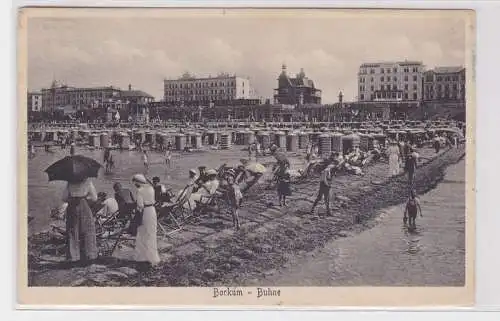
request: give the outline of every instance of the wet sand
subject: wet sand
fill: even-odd
[[[322,248],[311,253],[305,258],[297,262],[290,268],[281,270],[276,276],[268,280],[271,283],[292,286],[463,286],[465,281],[465,160],[448,168],[444,179],[437,188],[420,197],[423,218],[417,217],[417,229],[410,229],[401,223],[404,204],[382,209],[376,226],[358,234],[329,242]]]

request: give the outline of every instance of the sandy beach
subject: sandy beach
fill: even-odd
[[[230,215],[217,213],[211,217],[203,215],[184,227],[181,231],[168,238],[158,240],[162,263],[158,270],[141,273],[132,272],[133,268],[127,266],[134,241],[125,242],[112,257],[85,268],[60,268],[61,255],[55,255],[53,246],[41,233],[31,236],[30,243],[29,283],[34,286],[90,285],[101,286],[202,286],[256,284],[281,285],[282,280],[270,278],[316,250],[322,248],[334,239],[347,237],[371,228],[378,222],[377,218],[383,209],[399,204],[405,200],[406,177],[402,175],[388,179],[387,163],[378,162],[367,167],[365,176],[346,175],[335,178],[332,194],[335,199],[332,203],[333,217],[315,217],[309,214],[311,203],[317,191],[318,177],[291,186],[293,195],[286,207],[278,207],[275,189],[268,189],[265,180],[253,187],[245,197],[244,205],[241,211],[242,230],[236,233],[232,227]],[[420,151],[423,160],[417,171],[416,182],[417,193],[423,194],[434,188],[443,179],[445,169],[465,155],[464,146],[442,151],[437,156],[432,149],[424,149]],[[317,210],[324,213],[324,208],[320,205]],[[239,159],[228,157],[228,161]]]

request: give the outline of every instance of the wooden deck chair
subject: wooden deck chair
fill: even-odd
[[[195,215],[200,215],[205,212],[209,209],[213,207],[217,206],[217,199],[222,198],[223,196],[223,192],[220,187],[219,187],[215,193],[208,195],[206,195],[202,196],[202,200],[200,201],[196,201],[196,206],[193,212],[194,212]]]
[[[121,218],[118,211],[105,218],[100,217],[96,217],[95,221],[96,227],[96,237],[98,244],[100,254],[106,256],[111,256],[116,248],[120,242],[127,240],[135,240],[131,238],[124,236],[124,235],[128,228],[129,223],[129,219],[125,218]]]
[[[180,214],[180,218],[182,219],[182,223],[186,221],[190,216],[191,218],[193,212],[189,203],[189,200],[192,193],[192,185],[187,185],[181,192],[177,198],[173,203],[165,203],[159,207],[158,212],[158,230],[162,233],[164,237],[168,236],[182,229],[181,223],[176,216],[176,214]],[[185,216],[184,212],[189,211],[190,215]]]

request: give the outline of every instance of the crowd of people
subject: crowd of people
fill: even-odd
[[[96,226],[96,220],[103,220],[113,215],[127,222],[127,232],[135,237],[135,260],[145,267],[155,267],[160,261],[157,242],[158,216],[172,204],[184,200],[180,205],[192,211],[201,206],[210,205],[215,196],[219,195],[227,204],[230,209],[234,228],[240,230],[239,211],[243,203],[243,192],[263,175],[262,171],[249,169],[248,164],[252,162],[260,166],[257,162],[258,157],[266,153],[277,155],[279,151],[276,145],[271,145],[268,151],[263,151],[257,142],[248,146],[248,159],[242,159],[241,164],[234,167],[223,165],[218,169],[208,169],[204,166],[189,170],[185,187],[175,194],[163,184],[156,175],[151,181],[143,174],[135,174],[131,179],[132,186],[128,188],[119,183],[113,185],[114,196],[109,196],[104,192],[97,193],[92,181],[88,179],[81,182],[69,182],[64,190],[63,203],[60,209],[65,213],[67,245],[67,257],[71,262],[90,263],[98,257]],[[336,175],[342,171],[356,175],[363,175],[362,167],[374,160],[386,157],[390,176],[399,175],[403,170],[408,176],[408,201],[405,208],[404,217],[405,225],[409,217],[409,224],[414,227],[417,213],[422,214],[414,184],[419,155],[415,143],[409,140],[388,140],[384,147],[375,142],[371,151],[361,151],[357,145],[345,152],[334,152],[326,159],[318,157],[318,144],[308,144],[305,154],[306,164],[300,175],[309,176],[314,171],[320,174],[318,192],[310,211],[312,215],[320,201],[325,201],[327,215],[332,215],[330,208],[330,191]],[[285,157],[276,157],[276,162],[272,170],[272,180],[276,185],[279,206],[287,206],[287,201],[292,195],[291,183],[292,179],[290,161]],[[443,144],[450,147],[458,145],[458,141],[453,139],[447,140],[438,136],[432,141],[437,154]],[[112,170],[114,165],[113,156],[109,148],[105,148],[103,159],[107,173]],[[172,150],[171,146],[164,151],[165,166],[171,167]],[[148,152],[144,149],[141,154],[145,174],[149,169]]]
[[[231,211],[234,229],[239,230],[241,225],[238,212],[242,204],[243,196],[241,188],[243,182],[250,183],[260,178],[261,174],[253,172],[245,167],[246,160],[242,159],[242,164],[235,167],[231,167],[224,165],[217,169],[208,169],[204,166],[189,170],[186,186],[176,193],[162,184],[158,175],[149,180],[144,174],[135,174],[131,179],[131,187],[124,187],[119,181],[113,185],[114,195],[110,196],[105,192],[97,192],[90,178],[78,183],[68,182],[62,199],[63,203],[55,212],[54,217],[64,218],[66,223],[67,259],[71,262],[87,265],[93,262],[98,257],[96,222],[103,222],[112,217],[126,222],[124,233],[135,237],[135,259],[140,267],[149,268],[156,266],[160,262],[157,245],[157,227],[159,216],[173,204],[177,202],[182,202],[181,206],[194,212],[199,207],[210,205],[216,193],[223,193],[222,197]],[[106,165],[113,161],[109,149],[104,149],[104,161]],[[147,158],[145,158],[145,169],[147,169]]]

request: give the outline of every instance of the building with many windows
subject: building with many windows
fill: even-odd
[[[75,111],[92,108],[96,108],[120,110],[124,108],[132,109],[136,109],[141,106],[145,106],[154,100],[154,97],[140,90],[133,90],[130,84],[128,90],[122,90],[116,87],[111,86],[101,87],[87,87],[89,88],[68,86],[54,81],[49,89],[42,89],[40,93],[42,110],[51,112],[62,109],[71,109]]]
[[[278,88],[274,90],[274,103],[278,104],[293,105],[316,104],[321,104],[321,90],[315,87],[314,82],[306,76],[303,69],[294,77],[290,77],[287,73],[286,65],[282,64],[282,71],[278,79]]]
[[[42,110],[42,94],[39,92],[28,92],[27,98],[28,110],[29,111],[38,112]]]
[[[243,100],[252,99],[256,96],[248,78],[222,73],[215,77],[198,78],[188,73],[186,73],[179,78],[175,79],[164,79],[164,101],[166,105],[189,106],[208,106],[216,104],[223,101],[225,102],[237,100]]]
[[[460,66],[461,67],[437,67],[424,73],[423,82],[423,100],[427,102],[465,102],[465,85],[466,79],[465,68]]]
[[[121,89],[112,86],[83,88],[68,86],[64,84],[60,84],[54,80],[50,88],[41,90],[43,111],[53,111],[61,107],[72,106],[73,109],[78,110],[88,108],[98,108],[103,102],[119,100],[120,99]]]
[[[399,62],[388,62],[364,63],[359,67],[358,78],[358,101],[364,102],[373,101],[420,101],[422,98],[422,78],[424,66],[420,61],[405,61]]]

